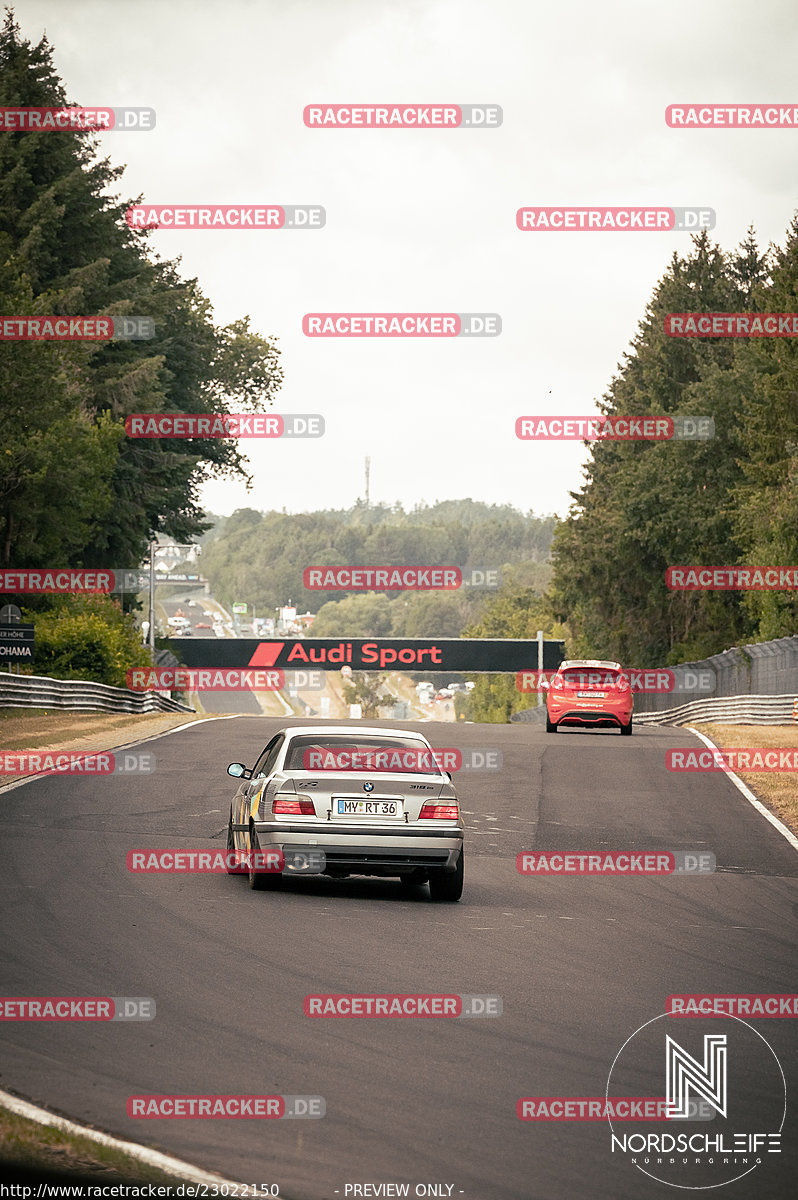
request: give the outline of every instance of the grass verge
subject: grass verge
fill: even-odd
[[[784,771],[758,772],[738,770],[734,771],[761,802],[794,833],[798,835],[798,774]],[[710,738],[719,749],[744,748],[777,749],[798,749],[798,726],[743,726],[692,722],[693,726]]]
[[[5,1178],[22,1174],[35,1180],[39,1172],[43,1176],[53,1174],[59,1179],[74,1179],[81,1183],[91,1182],[100,1185],[119,1183],[151,1183],[174,1186],[184,1177],[166,1173],[152,1165],[140,1161],[120,1149],[105,1145],[57,1126],[42,1124],[0,1107],[0,1174]]]
[[[0,710],[0,748],[6,752],[41,751],[52,752],[83,752],[90,753],[111,750],[122,745],[152,737],[169,729],[202,719],[202,713],[123,714],[79,712],[56,710],[5,708]],[[0,786],[26,776],[0,774]]]

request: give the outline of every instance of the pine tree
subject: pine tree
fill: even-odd
[[[271,403],[282,379],[277,346],[251,331],[246,317],[223,328],[214,327],[210,305],[194,280],[181,280],[175,263],[150,259],[146,232],[129,230],[123,216],[132,201],[111,194],[124,169],[97,158],[98,134],[78,131],[13,131],[0,138],[0,232],[6,269],[0,290],[2,312],[77,315],[142,315],[154,318],[156,334],[152,340],[85,344],[77,347],[13,343],[0,344],[0,376],[11,380],[25,363],[26,398],[5,389],[0,393],[0,411],[17,481],[0,493],[0,541],[7,564],[39,565],[55,556],[55,565],[125,567],[141,561],[148,540],[158,531],[187,542],[206,528],[197,495],[201,482],[214,473],[246,475],[243,457],[233,440],[136,440],[124,436],[124,417],[131,413],[257,411]],[[10,10],[0,33],[0,106],[63,106],[68,103],[46,37],[34,45],[24,39]],[[29,484],[35,479],[45,495],[68,499],[82,513],[80,526],[66,517],[62,542],[53,537],[60,525],[43,508],[30,508],[24,463],[29,460],[25,441],[43,420],[52,431],[49,460],[42,442]],[[78,403],[84,428],[80,438],[59,442],[52,405],[63,390],[66,365],[71,406]],[[84,482],[73,481],[64,460],[75,455]],[[34,522],[52,526],[40,536]]]
[[[671,312],[736,311],[748,303],[747,291],[764,267],[749,236],[742,253],[750,272],[745,279],[704,233],[694,238],[689,257],[674,255],[648,306],[632,346],[600,407],[608,415],[689,414],[714,416],[716,437],[707,442],[599,442],[593,446],[582,491],[573,494],[573,510],[555,534],[552,609],[575,633],[569,653],[619,659],[627,665],[646,666],[699,657],[733,643],[748,626],[739,597],[728,593],[670,593],[664,577],[668,565],[737,562],[740,554],[730,495],[741,478],[739,412],[741,399],[729,384],[736,351],[729,339],[677,339],[664,334],[664,317]]]

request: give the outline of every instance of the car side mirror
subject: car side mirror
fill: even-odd
[[[240,763],[231,763],[227,769],[227,773],[233,777],[249,779],[251,778],[251,771],[242,764]]]
[[[551,685],[549,680],[545,679],[541,679],[539,687],[543,690],[549,690]]]

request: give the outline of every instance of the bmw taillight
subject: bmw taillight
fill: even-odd
[[[439,805],[431,803],[427,803],[423,805],[419,815],[419,819],[433,819],[456,820],[459,818],[459,809],[458,805]]]
[[[292,799],[282,798],[278,796],[274,800],[272,806],[272,813],[280,815],[306,815],[311,816],[315,815],[315,808],[312,800],[308,799]]]

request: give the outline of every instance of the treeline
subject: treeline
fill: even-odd
[[[276,345],[251,331],[246,317],[220,328],[213,323],[211,306],[194,279],[181,279],[175,263],[148,254],[147,233],[128,229],[124,213],[134,201],[113,194],[123,169],[98,156],[99,135],[78,131],[6,131],[0,139],[0,315],[8,317],[140,316],[152,318],[154,337],[139,341],[0,341],[0,421],[3,433],[0,473],[0,567],[136,567],[144,557],[149,540],[158,532],[187,543],[208,528],[197,496],[202,481],[214,474],[246,477],[245,465],[233,440],[132,439],[125,436],[125,417],[131,413],[258,411],[271,404],[282,379]],[[37,625],[37,670],[116,684],[124,681],[124,664],[135,665],[141,649],[132,622],[111,598],[54,598],[2,594],[0,603],[15,602]],[[53,51],[45,37],[35,45],[24,39],[9,9],[0,33],[0,106],[64,107],[70,105],[53,64]]]
[[[202,572],[210,581],[215,596],[228,606],[239,600],[254,606],[258,616],[273,616],[276,607],[291,600],[300,610],[318,613],[312,631],[319,636],[457,636],[496,588],[466,587],[452,591],[364,593],[305,589],[302,572],[310,566],[390,566],[419,565],[459,567],[470,581],[473,572],[497,571],[500,582],[511,578],[543,591],[551,575],[547,561],[556,518],[526,515],[510,506],[487,505],[470,499],[419,506],[406,513],[401,506],[367,506],[361,502],[351,509],[292,514],[244,509],[218,521],[203,539]]]
[[[794,592],[671,592],[664,577],[670,565],[798,564],[798,347],[794,338],[671,338],[664,333],[665,314],[692,312],[798,312],[798,220],[792,220],[784,246],[761,252],[751,230],[738,250],[726,255],[702,233],[684,258],[676,254],[653,293],[635,338],[599,407],[612,415],[683,414],[713,416],[716,437],[704,442],[600,442],[593,444],[582,489],[572,494],[572,511],[556,531],[553,549],[555,572],[549,600],[550,618],[568,623],[570,655],[618,659],[641,667],[701,658],[736,644],[794,634],[798,625],[798,600]]]
[[[0,314],[11,316],[147,316],[154,320],[155,337],[140,341],[21,341],[0,343],[0,416],[4,433],[0,477],[0,566],[134,567],[142,560],[149,539],[158,531],[187,543],[206,528],[198,498],[199,485],[211,474],[247,475],[236,442],[220,439],[134,439],[125,437],[124,418],[130,413],[258,411],[271,403],[282,379],[275,344],[250,331],[247,317],[221,328],[213,324],[211,307],[194,279],[181,279],[175,263],[148,255],[147,234],[127,227],[124,212],[135,201],[112,194],[123,171],[97,156],[99,135],[78,131],[8,131],[0,138]],[[36,46],[24,40],[10,10],[0,33],[0,106],[66,106],[68,102],[45,37]]]

